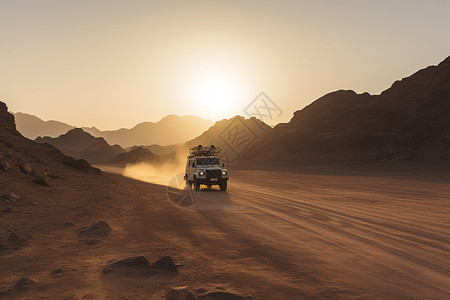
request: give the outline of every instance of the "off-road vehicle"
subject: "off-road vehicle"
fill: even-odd
[[[184,178],[188,187],[192,188],[192,184],[195,190],[199,190],[201,184],[206,185],[209,189],[213,185],[219,185],[220,190],[224,191],[227,189],[228,173],[227,169],[225,169],[219,158],[220,148],[213,145],[206,147],[201,146],[203,145],[199,145],[190,149],[190,154],[187,158],[185,174]]]

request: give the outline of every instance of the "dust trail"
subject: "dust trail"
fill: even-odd
[[[181,178],[184,176],[186,157],[187,153],[180,151],[170,160],[166,162],[154,164],[146,163],[127,164],[124,169],[121,175],[128,177],[139,180],[156,184],[167,185],[176,177],[180,185],[180,189],[184,187],[184,183]]]

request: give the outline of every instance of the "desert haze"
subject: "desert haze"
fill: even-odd
[[[83,130],[96,137],[104,138],[109,144],[113,145],[117,144],[125,148],[137,145],[149,145],[153,144],[166,145],[181,143],[200,134],[214,123],[211,121],[193,116],[183,116],[169,115],[157,122],[143,122],[136,125],[132,128],[123,128],[116,130],[107,130],[103,131],[93,127],[82,127]],[[54,138],[64,134],[75,127],[58,121],[44,121],[37,117],[29,114],[19,112],[14,114],[16,119],[18,129],[26,138],[35,139],[39,137],[50,137]]]
[[[168,300],[427,299],[450,300],[450,0],[313,1],[309,0],[247,1],[139,1],[81,0],[73,1],[34,0],[0,2],[0,299],[123,300],[164,299]]]
[[[373,101],[368,94],[358,95],[351,91],[339,91],[325,96],[295,114],[291,122],[271,128],[259,120],[236,117],[218,122],[199,136],[183,144],[125,148],[110,145],[102,138],[96,138],[78,127],[57,138],[26,139],[16,129],[14,117],[4,103],[0,103],[0,215],[0,298],[12,299],[60,298],[65,299],[428,299],[446,299],[450,292],[450,221],[450,185],[447,118],[450,102],[449,85],[449,58],[443,62],[402,80]],[[230,164],[230,187],[226,192],[204,186],[194,192],[183,185],[184,159],[190,147],[214,141],[224,141],[217,137],[234,122],[241,122],[258,134],[259,139]],[[401,101],[423,106],[408,105],[408,118],[393,124],[393,112],[403,105]],[[366,110],[377,111],[385,122],[376,126],[367,118],[354,119]],[[333,122],[327,114],[329,110],[346,116],[340,128],[328,125],[323,119]],[[293,143],[312,135],[318,136],[308,146]],[[319,143],[326,143],[332,153],[322,153]],[[405,130],[401,128],[420,128],[428,118],[426,133],[418,129]],[[367,145],[381,141],[384,147],[368,149]],[[391,139],[395,131],[405,134],[398,140]],[[359,142],[339,145],[338,140]],[[335,136],[344,127],[346,135]],[[98,164],[99,170],[82,158]],[[373,130],[384,134],[374,137]]]

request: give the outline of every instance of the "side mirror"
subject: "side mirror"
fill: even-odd
[[[225,165],[226,164],[222,163],[222,167],[225,167]]]

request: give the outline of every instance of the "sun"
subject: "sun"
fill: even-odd
[[[225,76],[211,75],[203,78],[197,83],[196,87],[195,98],[199,111],[203,115],[207,117],[216,119],[219,118],[231,117],[231,115],[236,108],[237,96],[237,89],[235,84],[232,79]]]

